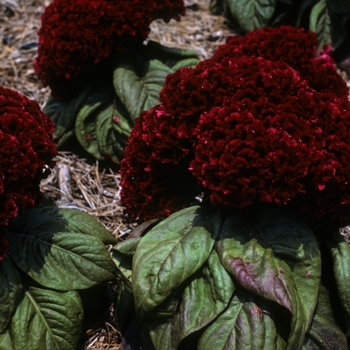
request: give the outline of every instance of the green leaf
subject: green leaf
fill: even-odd
[[[65,227],[67,232],[72,232],[81,233],[89,235],[94,236],[99,239],[105,244],[116,244],[117,240],[106,228],[91,215],[87,213],[81,211],[64,208],[58,208],[55,215],[58,220],[63,220]]]
[[[32,287],[26,291],[22,301],[18,307],[9,327],[8,332],[13,350],[32,349],[49,350],[69,350],[76,349],[81,335],[82,328],[83,310],[80,298],[77,292],[66,292],[64,293],[51,290],[46,290]],[[8,335],[1,339],[0,337],[0,346],[3,341],[8,342]]]
[[[136,310],[139,318],[143,318],[148,313],[160,304],[176,289],[188,278],[196,272],[208,258],[214,245],[221,223],[220,212],[194,206],[179,211],[162,221],[152,229],[142,238],[137,247],[133,260],[133,288]]]
[[[286,349],[286,345],[284,341],[278,334],[274,322],[270,316],[271,310],[257,302],[256,298],[247,291],[243,291],[236,294],[229,305],[226,311],[221,315],[204,331],[199,340],[197,348],[203,350],[224,350],[228,349],[233,350],[250,350],[254,349],[265,350],[282,350]]]
[[[8,330],[6,330],[6,331],[0,334],[0,350],[17,350],[13,348],[13,344],[12,344],[10,336]]]
[[[327,289],[321,285],[319,296],[319,298],[315,314],[310,328],[308,332],[302,349],[307,350],[322,349],[326,350],[341,349],[348,349],[347,340],[344,334],[335,323],[333,317],[331,305]]]
[[[311,230],[301,222],[287,213],[277,210],[262,209],[256,213],[251,212],[245,213],[236,213],[230,216],[224,224],[217,245],[217,250],[223,265],[243,287],[269,300],[276,302],[290,311],[291,315],[290,335],[287,344],[287,349],[295,349],[300,347],[304,336],[312,320],[313,313],[316,306],[320,281],[320,259],[317,242]]]
[[[69,134],[73,131],[76,118],[78,112],[88,95],[91,89],[90,85],[84,88],[80,94],[76,97],[67,101],[55,99],[54,97],[50,96],[44,108],[43,107],[43,112],[47,115],[54,121],[55,125],[55,129],[53,137],[54,140],[57,144],[58,149],[61,149],[69,139],[67,136]]]
[[[189,285],[185,288],[179,309],[174,318],[174,326],[172,332],[172,343],[174,348],[178,348],[181,341],[191,334],[202,329],[220,315],[227,307],[233,295],[234,289],[234,285],[230,276],[222,266],[216,252],[212,250],[206,265],[201,272],[192,276],[192,280]]]
[[[159,103],[159,94],[164,84],[165,78],[168,74],[173,73],[172,69],[160,61],[156,59],[140,63],[134,61],[127,57],[123,62],[119,63],[116,68],[113,75],[113,80],[116,93],[127,110],[133,120],[139,117],[142,111],[148,110]]]
[[[348,331],[350,330],[350,268],[349,270],[350,262],[350,248],[347,242],[346,243],[337,231],[334,235],[335,241],[334,245],[331,249],[331,253],[333,261],[333,271],[336,282],[338,292],[337,294],[343,307],[346,314],[346,325],[344,324]]]
[[[24,211],[23,214],[12,220],[8,227],[7,237],[11,246],[11,257],[14,263],[37,282],[46,287],[61,290],[85,289],[105,281],[109,281],[115,279],[115,268],[103,241],[99,238],[97,233],[91,234],[85,214],[80,216],[79,212],[71,215],[72,223],[67,225],[68,211],[61,211],[52,206],[44,208],[35,208],[30,211]],[[96,229],[98,225],[92,224],[91,229]],[[81,217],[81,228],[77,221]],[[65,214],[60,216],[60,212]]]
[[[77,210],[65,208],[58,208],[55,204],[45,201],[38,206],[28,209],[21,210],[20,214],[15,219],[10,221],[9,228],[10,231],[21,232],[46,230],[48,232],[54,233],[58,231],[67,232],[72,232],[81,233],[93,236],[100,239],[105,244],[115,244],[117,240],[107,229],[92,216],[87,213]]]
[[[277,0],[226,0],[224,4],[225,6],[225,11],[228,15],[228,16],[233,18],[244,32],[249,32],[267,26],[270,20],[274,13],[276,5]]]
[[[304,309],[307,320],[306,323],[306,329],[310,326],[318,298],[318,292],[321,282],[321,255],[318,242],[313,232],[305,223],[286,211],[272,209],[262,208],[259,213],[257,226],[260,228],[261,242],[266,242],[267,246],[271,247],[275,255],[289,265],[293,272],[293,278]]]
[[[116,273],[118,277],[122,280],[125,285],[125,288],[132,294],[132,273],[133,275],[132,266],[132,258],[133,252],[132,254],[128,253],[131,251],[134,252],[142,237],[135,237],[137,238],[132,238],[120,243],[113,248],[110,254],[111,258],[114,263],[116,267]],[[125,255],[124,251],[128,252]]]
[[[196,58],[187,58],[189,59],[185,59],[178,62],[176,64],[172,66],[172,69],[175,71],[179,69],[179,68],[188,67],[192,67],[196,66],[199,62],[200,61]]]
[[[321,50],[325,44],[331,44],[331,25],[330,18],[328,12],[326,0],[320,0],[312,9],[310,15],[310,20],[309,29],[317,34],[318,42],[318,46],[317,53],[319,54]]]
[[[120,162],[133,125],[134,124],[125,108],[115,94],[112,88],[108,86],[97,86],[90,94],[86,104],[80,110],[76,119],[75,127],[77,138],[80,143],[86,151],[98,159],[106,160],[110,160],[116,163]]]
[[[126,322],[134,313],[134,305],[132,291],[127,287],[123,281],[117,281],[117,288],[115,297],[114,308],[115,312],[116,328],[120,331],[122,331]]]
[[[113,104],[114,96],[113,90],[107,86],[99,86],[90,92],[89,96],[82,108],[78,111],[75,122],[75,130],[78,141],[87,152],[99,159],[103,159],[103,154],[101,154],[97,138],[96,119],[98,114]]]
[[[147,319],[147,323],[145,323],[145,330],[148,334],[153,344],[155,350],[174,350],[171,344],[172,330],[172,324],[173,320],[170,316],[169,318],[155,318]]]
[[[180,62],[189,60],[193,60],[191,65],[196,66],[199,62],[198,53],[192,50],[169,47],[160,44],[160,43],[150,40],[145,47],[145,50],[143,54],[147,60],[158,60],[169,67],[175,72],[175,66]]]
[[[0,263],[0,334],[4,331],[10,322],[13,315],[14,315],[16,308],[23,296],[23,287],[22,283],[21,278],[17,270],[12,263],[8,255]]]
[[[125,284],[130,293],[132,293],[132,288],[131,284],[132,278],[132,259],[138,245],[141,240],[143,235],[146,233],[160,221],[160,219],[152,219],[141,224],[134,229],[125,241],[123,241],[114,246],[111,251],[111,260],[115,263],[117,270],[117,275]]]
[[[174,323],[180,322],[180,319],[174,317],[178,311],[178,307],[181,301],[183,289],[182,288],[178,288],[160,305],[153,310],[147,317],[143,323],[143,334],[147,336],[143,336],[143,340],[146,340],[146,344],[148,339],[152,342],[152,346],[146,346],[146,349],[150,348],[151,349],[161,350],[168,349],[177,349],[178,347],[173,344],[172,340],[177,330],[174,329]]]

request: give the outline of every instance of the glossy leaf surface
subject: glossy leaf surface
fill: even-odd
[[[146,314],[159,305],[177,288],[200,268],[208,258],[213,248],[215,240],[219,232],[221,221],[220,214],[206,209],[196,206],[181,210],[161,222],[148,232],[138,244],[133,260],[133,289],[135,300],[135,306],[139,317],[143,318]]]

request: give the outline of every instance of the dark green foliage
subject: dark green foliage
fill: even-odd
[[[119,277],[128,288],[122,286],[116,300],[116,309],[122,311],[127,296],[130,308],[135,307],[135,315],[143,328],[144,349],[149,350],[179,349],[226,350],[264,349],[268,350],[297,349],[347,349],[347,340],[345,334],[350,330],[348,301],[350,297],[348,272],[350,249],[341,239],[328,247],[328,254],[333,256],[335,277],[339,293],[335,297],[339,299],[342,317],[334,318],[333,304],[330,300],[327,289],[321,284],[321,256],[320,245],[313,231],[302,221],[288,212],[276,209],[247,209],[233,212],[227,216],[223,216],[218,209],[214,210],[195,206],[177,212],[153,227],[144,226],[144,233],[140,228],[136,236],[114,247],[112,257],[119,270]],[[335,237],[340,237],[339,233],[335,232]]]
[[[147,110],[159,103],[159,93],[164,85],[165,77],[181,67],[195,66],[199,61],[197,54],[193,51],[164,47],[157,43],[150,41],[147,45],[143,46],[136,51],[128,51],[111,56],[112,66],[112,71],[103,73],[111,76],[99,77],[98,81],[92,83],[84,88],[74,97],[68,100],[60,100],[50,97],[44,109],[45,113],[54,120],[56,126],[54,138],[59,150],[75,150],[77,144],[95,158],[102,160],[110,161],[119,164],[132,127],[142,111]]]
[[[114,280],[116,276],[116,269],[111,260],[105,245],[116,243],[116,239],[100,224],[92,217],[85,213],[68,209],[60,209],[50,204],[44,204],[29,210],[23,210],[6,228],[6,237],[10,244],[10,251],[4,260],[0,262],[0,271],[1,285],[0,296],[1,300],[0,311],[0,349],[13,350],[31,349],[36,350],[69,350],[76,349],[81,339],[84,316],[84,310],[81,292],[100,286],[108,281]]]

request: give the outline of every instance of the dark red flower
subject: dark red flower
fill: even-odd
[[[178,1],[166,3],[148,0],[55,0],[46,8],[42,18],[42,23],[39,32],[39,44],[38,55],[34,63],[35,70],[44,85],[49,85],[54,95],[60,97],[70,85],[77,84],[80,79],[84,80],[87,76],[93,76],[95,67],[111,55],[112,51],[123,51],[136,44],[142,44],[149,34],[149,25],[153,21],[156,10],[157,15],[168,20],[183,13],[183,1]]]
[[[48,172],[48,168],[54,165],[52,158],[57,154],[56,147],[52,139],[52,135],[54,128],[53,122],[47,116],[41,112],[40,108],[37,102],[31,100],[15,91],[0,86],[0,202],[0,225],[6,225],[10,219],[16,216],[20,207],[26,207],[34,205],[41,197],[39,186],[41,180],[45,177]]]
[[[234,37],[217,51],[214,57],[200,63],[194,68],[183,68],[168,77],[160,96],[161,104],[142,114],[133,130],[121,164],[122,184],[122,201],[131,216],[143,220],[162,215],[168,215],[176,210],[189,205],[196,195],[203,194],[211,203],[234,207],[243,207],[259,203],[269,203],[280,205],[293,205],[318,217],[329,215],[335,218],[345,218],[350,205],[350,104],[345,83],[337,72],[331,57],[315,57],[314,35],[292,27],[259,30],[244,37]]]

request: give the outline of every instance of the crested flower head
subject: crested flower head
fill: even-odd
[[[46,8],[42,18],[42,23],[39,33],[39,44],[38,55],[34,63],[35,71],[44,84],[51,87],[53,94],[60,96],[65,93],[68,83],[75,84],[89,76],[93,76],[96,66],[110,56],[113,51],[123,51],[136,44],[142,44],[149,34],[149,26],[155,15],[168,21],[172,18],[178,18],[184,11],[183,0],[164,4],[163,2],[152,0],[55,0]]]
[[[334,63],[325,52],[318,58],[315,54],[316,37],[313,33],[287,26],[257,30],[242,37],[232,37],[209,59],[200,63],[194,68],[183,68],[168,76],[160,97],[161,104],[143,113],[137,121],[129,140],[121,166],[122,180],[122,200],[130,216],[144,220],[159,216],[165,216],[192,203],[196,195],[202,194],[214,205],[220,204],[230,207],[241,208],[260,203],[279,205],[292,205],[317,217],[329,215],[333,218],[346,219],[350,203],[350,108],[346,84],[336,70]]]
[[[54,165],[52,159],[57,153],[55,144],[52,140],[52,135],[54,128],[53,122],[47,116],[41,112],[40,108],[37,102],[33,101],[13,90],[4,88],[0,86],[0,156],[1,160],[0,165],[0,225],[6,225],[10,219],[16,217],[19,208],[33,206],[41,197],[39,186],[40,182],[48,173],[48,168]]]

